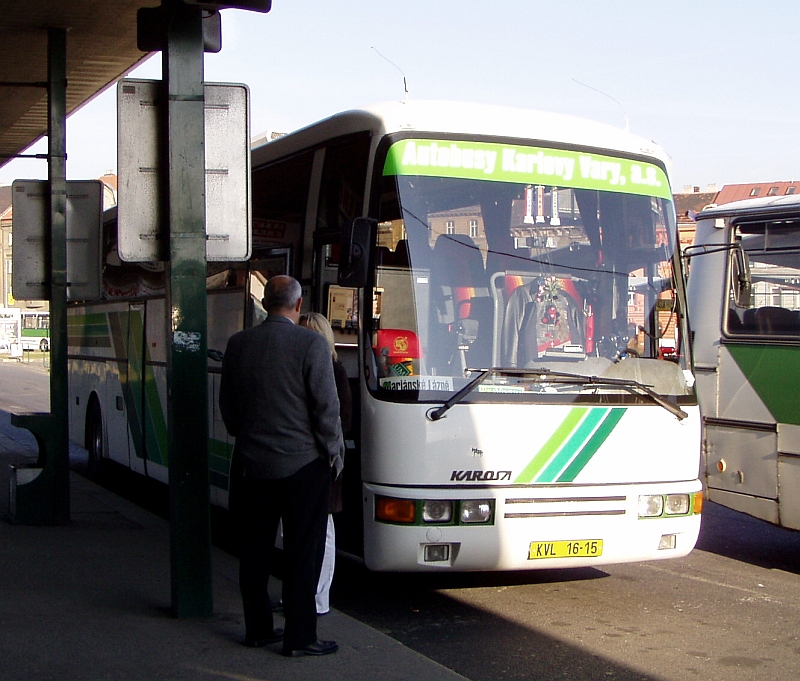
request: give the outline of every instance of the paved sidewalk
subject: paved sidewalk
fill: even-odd
[[[240,644],[244,627],[239,597],[236,558],[213,548],[214,616],[208,619],[178,620],[170,615],[169,523],[72,472],[71,477],[71,525],[60,527],[29,527],[0,521],[0,680],[18,681],[183,680],[276,681],[318,679],[329,681],[377,680],[450,681],[464,678],[381,633],[335,610],[319,620],[319,637],[337,640],[340,652],[326,657],[283,658],[278,644],[260,649],[248,649]],[[36,461],[35,441],[29,432],[10,426],[8,413],[0,411],[0,509],[5,519],[8,509],[8,464]],[[270,583],[276,597],[281,583],[273,579]]]

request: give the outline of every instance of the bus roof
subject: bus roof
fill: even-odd
[[[776,217],[786,213],[797,213],[800,209],[800,195],[785,195],[781,196],[753,198],[736,201],[716,206],[707,207],[697,215],[697,220],[738,216],[751,216],[762,215],[772,217]]]
[[[362,131],[370,131],[381,136],[389,133],[416,131],[430,133],[448,133],[534,140],[608,150],[656,158],[669,169],[672,161],[659,145],[617,127],[573,116],[535,110],[447,101],[400,101],[377,104],[360,110],[352,110],[337,114],[275,140],[264,143],[253,149],[253,167],[288,153],[320,144],[330,138]]]

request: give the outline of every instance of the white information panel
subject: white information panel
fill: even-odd
[[[160,168],[159,114],[161,81],[124,79],[119,82],[117,91],[118,113],[118,250],[121,260],[136,262],[154,262],[167,259],[167,229],[160,216],[162,183]],[[205,134],[206,256],[209,261],[247,260],[251,254],[251,229],[249,122],[249,91],[246,85],[206,83],[204,88],[205,108]]]
[[[12,286],[14,298],[18,300],[50,300],[49,234],[47,229],[48,193],[49,182],[42,180],[15,180],[12,185],[13,240],[12,249]],[[102,209],[103,183],[98,180],[67,181],[66,222],[67,300],[96,300],[102,297]]]

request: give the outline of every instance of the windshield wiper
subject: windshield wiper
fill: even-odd
[[[440,420],[453,405],[461,401],[465,396],[471,392],[491,374],[496,370],[491,369],[466,369],[465,372],[473,373],[479,370],[480,374],[476,378],[472,380],[460,390],[447,400],[438,408],[429,410],[426,414],[427,418],[432,421]]]
[[[618,387],[626,390],[632,394],[645,395],[654,402],[674,415],[680,420],[687,418],[688,414],[678,406],[670,402],[654,391],[648,386],[633,379],[625,379],[619,378],[591,376],[552,371],[548,369],[542,368],[541,369],[525,370],[541,376],[539,382],[562,383],[575,383],[587,387]]]
[[[479,369],[469,368],[464,371],[471,373],[480,372],[478,376],[451,397],[440,407],[430,410],[426,415],[429,420],[435,421],[441,419],[451,407],[459,402],[490,375],[519,376],[534,377],[534,383],[550,383],[573,384],[589,387],[618,387],[633,394],[647,396],[654,402],[668,411],[680,420],[687,418],[688,414],[678,406],[665,399],[649,387],[633,379],[606,378],[554,371],[543,367],[530,369],[518,368],[493,367],[486,369]]]

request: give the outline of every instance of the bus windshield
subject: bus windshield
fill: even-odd
[[[540,369],[583,376],[633,380],[666,397],[693,396],[692,379],[688,378],[683,307],[676,258],[677,237],[670,191],[664,170],[654,164],[597,154],[514,145],[403,139],[389,147],[381,180],[379,226],[373,261],[371,335],[375,377],[371,385],[384,399],[433,400],[462,389],[480,369],[494,369],[465,399],[579,400],[612,393],[624,401],[639,399],[612,382],[546,382],[525,371],[503,372],[496,369]]]

